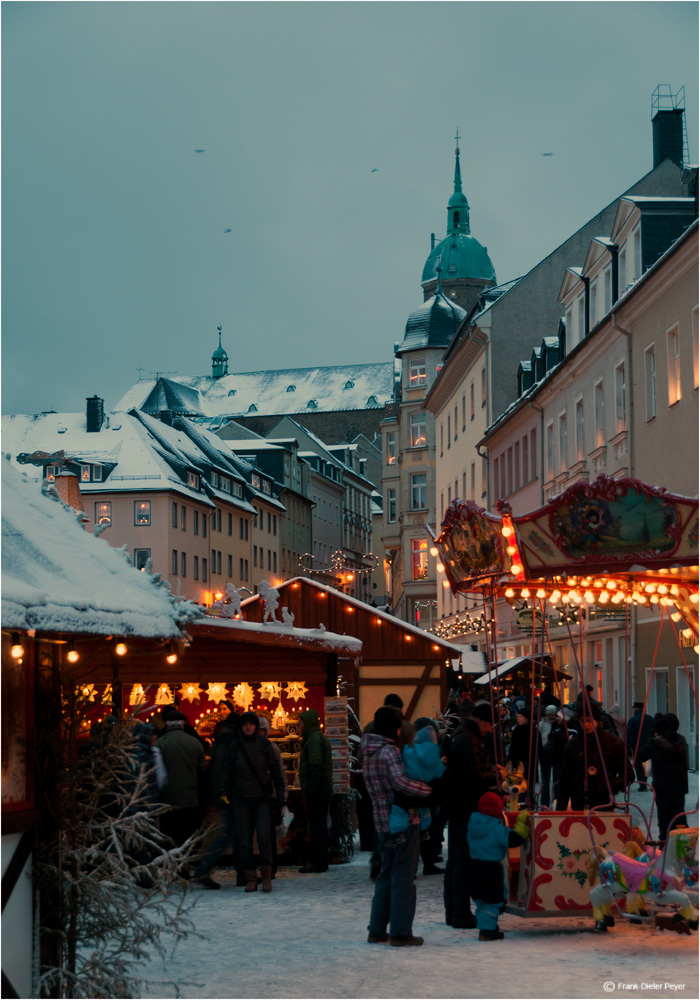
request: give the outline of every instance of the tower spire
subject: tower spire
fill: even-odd
[[[219,378],[228,374],[228,357],[226,352],[223,348],[221,343],[222,331],[222,327],[220,324],[217,328],[219,340],[218,348],[212,353],[212,378]]]
[[[462,190],[461,168],[460,164],[459,131],[457,127],[455,139],[456,146],[455,155],[454,192],[448,204],[447,234],[462,233],[469,234],[470,230],[469,221],[469,207],[467,199]]]

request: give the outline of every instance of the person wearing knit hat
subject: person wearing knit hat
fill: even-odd
[[[519,813],[512,831],[505,825],[503,816],[504,804],[500,795],[488,790],[479,798],[477,811],[472,814],[469,820],[467,834],[470,857],[470,886],[475,905],[476,926],[479,931],[479,941],[503,940],[504,934],[498,927],[498,917],[503,911],[507,892],[504,877],[502,862],[509,848],[521,845],[529,837],[529,815],[526,809]]]
[[[556,792],[558,809],[565,810],[570,798],[573,811],[608,805],[634,778],[634,771],[625,751],[624,743],[611,733],[601,729],[600,712],[597,703],[591,700],[588,706],[584,705],[579,718],[580,731],[569,740],[565,747],[562,771]]]
[[[444,889],[445,919],[448,926],[463,929],[475,928],[477,922],[471,909],[471,896],[467,831],[470,816],[476,811],[480,797],[505,773],[504,768],[493,765],[489,747],[493,746],[492,736],[494,713],[490,703],[482,702],[475,705],[471,716],[463,719],[446,748],[447,765],[448,858],[445,872]]]
[[[644,746],[640,747],[639,758],[641,762],[651,761],[652,775],[652,783],[655,793],[659,838],[665,840],[669,831],[675,828],[685,809],[685,797],[688,791],[688,765],[686,740],[678,731],[678,718],[672,713],[665,714],[658,713],[653,720],[654,735]]]

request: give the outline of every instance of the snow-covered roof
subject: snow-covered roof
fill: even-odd
[[[312,629],[300,628],[277,621],[265,623],[251,622],[241,619],[225,619],[214,616],[205,616],[197,622],[194,631],[198,635],[206,632],[210,636],[220,630],[220,635],[216,638],[231,639],[263,644],[274,644],[276,639],[279,645],[297,646],[309,649],[327,650],[353,657],[361,656],[363,644],[359,638],[331,632],[322,627]]]
[[[153,577],[132,567],[123,553],[83,530],[74,513],[66,510],[62,504],[42,494],[37,484],[18,472],[4,456],[2,460],[2,622],[4,629],[81,634],[175,638],[180,636],[187,621],[199,616],[201,612],[192,602],[176,602],[166,587],[156,585]]]
[[[193,410],[210,417],[226,415],[241,416],[256,412],[262,415],[373,409],[382,409],[393,394],[394,360],[388,362],[228,374],[219,378],[208,376],[176,376],[166,381],[197,391],[198,396],[187,396]],[[156,386],[156,380],[141,380],[127,391],[114,409],[120,411],[141,408]]]

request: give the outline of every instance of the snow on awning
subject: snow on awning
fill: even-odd
[[[482,674],[488,665],[485,653],[466,648],[461,652],[461,667],[462,673],[469,674]]]
[[[73,513],[66,510],[62,504],[42,495],[37,484],[15,470],[6,458],[2,463],[2,597],[1,608],[3,629],[82,634],[178,638],[183,635],[185,623],[201,613],[192,602],[176,602],[166,588],[154,585],[153,578],[130,565],[122,552],[88,533],[81,527]]]
[[[489,677],[493,681],[509,673],[522,668],[529,675],[532,668],[532,658],[528,656],[521,656],[502,661],[496,669],[485,673],[474,680],[474,685],[485,685],[489,683]],[[535,664],[535,679],[544,676],[551,680],[570,680],[572,676],[562,671],[554,668],[538,659]]]

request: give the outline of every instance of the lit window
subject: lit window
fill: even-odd
[[[427,473],[415,474],[411,476],[411,505],[414,510],[427,508]]]
[[[668,378],[668,389],[669,407],[680,401],[681,396],[680,369],[680,357],[679,334],[678,326],[675,326],[667,331],[667,356]]]
[[[192,472],[188,472],[188,486],[199,490],[199,476]]]
[[[427,579],[428,575],[428,545],[427,538],[412,539],[412,560],[413,580],[420,580]]]
[[[260,476],[254,473],[253,473],[251,477],[251,481],[253,488],[260,489],[261,482],[260,480]]]
[[[134,549],[134,565],[137,570],[142,571],[140,570],[146,571],[148,562],[151,558],[151,549]]]
[[[421,386],[426,384],[426,364],[424,358],[416,358],[411,360],[409,374],[409,387]]]
[[[54,482],[55,478],[58,473],[58,466],[49,465],[46,468],[45,474],[46,480],[50,482]]]
[[[82,482],[90,482],[90,465],[80,465],[80,478]]]
[[[396,463],[396,439],[395,432],[389,432],[387,435],[387,464],[391,465]]]
[[[271,496],[271,483],[266,480],[262,480],[262,491]]]
[[[410,443],[411,447],[420,447],[425,446],[426,442],[427,426],[426,424],[427,416],[424,410],[411,414],[410,427]]]
[[[151,501],[134,501],[134,523],[137,525],[151,525]]]
[[[95,522],[97,525],[112,526],[112,502],[97,502],[95,505]]]

